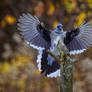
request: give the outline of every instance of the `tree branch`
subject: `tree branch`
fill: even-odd
[[[75,60],[72,60],[68,50],[67,50],[65,46],[64,45],[61,49],[61,43],[59,43],[57,48],[55,49],[59,49],[57,50],[61,53],[60,54],[59,56],[56,56],[52,53],[54,52],[47,51],[48,53],[49,54],[58,62],[60,63],[60,73],[61,71],[60,76],[60,92],[73,92],[73,88],[72,81],[73,77],[72,79],[73,75],[72,77],[73,73],[72,75],[73,71],[72,73],[73,67],[73,61]]]
[[[60,62],[60,61],[59,57],[54,55],[53,53],[48,50],[47,49],[47,53],[53,57],[56,61]]]

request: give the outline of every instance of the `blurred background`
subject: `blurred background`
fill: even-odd
[[[44,22],[46,27],[49,29],[54,29],[58,23],[62,23],[63,25],[64,30],[70,30],[75,27],[76,27],[81,24],[84,20],[87,21],[92,20],[92,0],[39,0],[41,1],[35,0],[0,0],[0,92],[59,92],[59,78],[46,78],[43,74],[42,76],[38,70],[37,71],[37,66],[36,61],[37,51],[27,45],[26,44],[21,38],[17,29],[17,21],[19,16],[23,14],[21,13],[30,13],[37,16],[40,20]],[[74,77],[73,88],[74,92],[92,92],[92,48],[91,48],[86,51],[83,54],[74,56],[78,61],[74,66]]]

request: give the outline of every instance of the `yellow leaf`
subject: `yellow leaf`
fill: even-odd
[[[17,59],[11,59],[12,63],[13,61],[14,63],[17,67],[24,67],[25,69],[25,65],[30,61],[32,61],[32,58],[27,56],[22,56],[20,55],[15,58]]]
[[[73,3],[69,3],[66,5],[66,9],[68,13],[70,13],[75,9],[76,5],[76,3],[74,1]]]
[[[89,10],[87,15],[90,17],[92,16],[92,12],[90,11]]]
[[[77,2],[76,4],[76,0],[64,0],[64,2],[63,2],[65,6],[67,12],[70,13],[74,10],[75,10]]]
[[[86,0],[88,4],[88,5],[92,10],[92,0]]]
[[[57,21],[55,21],[53,25],[53,28],[57,28],[55,27],[60,23]]]
[[[2,20],[1,22],[1,26],[3,29],[6,25],[6,24],[5,20]]]
[[[8,15],[5,17],[6,22],[9,24],[14,24],[16,22],[16,18],[12,16]]]
[[[7,74],[9,73],[10,69],[10,64],[8,62],[4,62],[6,63],[3,63],[2,68],[3,66],[2,71],[2,73]]]
[[[74,23],[74,27],[76,27],[80,25],[81,23],[82,25],[82,23],[85,19],[86,18],[86,14],[84,12],[80,13],[81,14],[77,17],[77,21]]]
[[[18,56],[17,59],[18,63],[19,61],[24,62],[30,61],[30,58],[26,56]]]
[[[18,80],[17,84],[18,86],[21,90],[25,88],[25,84],[26,80],[22,79],[21,79],[19,80]]]
[[[52,15],[54,13],[55,9],[54,5],[50,3],[49,6],[48,15]]]

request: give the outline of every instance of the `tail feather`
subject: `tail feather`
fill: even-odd
[[[60,65],[58,64],[58,62],[53,59],[52,63],[50,63],[50,61],[48,60],[48,53],[46,52],[46,50],[44,50],[42,53],[43,54],[39,53],[40,55],[38,55],[39,58],[37,59],[37,62],[39,61],[39,67],[38,67],[41,72],[41,73],[44,73],[46,77],[47,76],[47,77],[57,77],[57,76],[60,76]],[[41,55],[43,55],[41,56]],[[39,51],[40,52],[40,51]],[[40,57],[39,56],[40,56]],[[53,57],[52,58],[53,58]],[[38,60],[39,59],[39,60]]]

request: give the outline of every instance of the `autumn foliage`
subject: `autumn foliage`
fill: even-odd
[[[26,44],[20,36],[19,34],[19,30],[17,30],[17,20],[19,16],[23,13],[27,13],[28,12],[38,17],[42,21],[44,22],[46,27],[49,29],[54,29],[57,25],[58,23],[62,23],[63,25],[64,30],[70,30],[74,27],[76,27],[78,26],[84,21],[92,20],[92,0],[39,0],[41,1],[35,0],[0,0],[0,92],[59,92],[59,78],[54,79],[46,78],[45,76],[41,75],[39,71],[37,70],[37,66],[36,61],[37,51],[27,45]],[[78,60],[78,64],[77,62],[74,69],[74,92],[92,92],[92,48],[90,48],[90,49],[83,53],[83,54],[75,56]]]

